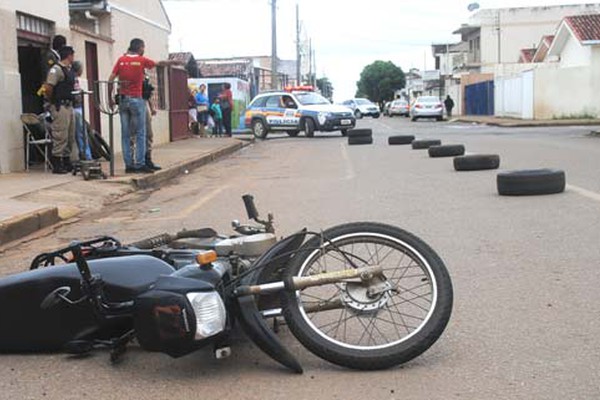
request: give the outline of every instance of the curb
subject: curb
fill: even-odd
[[[600,125],[600,120],[579,121],[575,120],[551,121],[553,120],[543,121],[519,121],[517,120],[513,122],[495,122],[491,121],[487,122],[483,121],[478,121],[463,119],[456,119],[449,122],[454,123],[473,123],[490,126],[511,128],[534,127],[550,127],[573,126],[595,126]]]
[[[219,159],[232,154],[244,147],[248,146],[251,142],[246,143],[240,142],[222,148],[216,151],[194,159],[187,160],[150,175],[145,176],[138,178],[132,178],[130,182],[136,190],[141,190],[155,187],[180,175],[186,174],[186,171],[189,172]]]
[[[58,207],[47,207],[35,211],[14,217],[6,220],[0,223],[0,246],[12,241],[19,239],[29,235],[39,230],[58,223],[60,220]]]

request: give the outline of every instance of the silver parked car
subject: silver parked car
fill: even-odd
[[[434,118],[439,121],[443,120],[444,116],[444,106],[438,97],[434,96],[419,96],[412,106],[410,112],[411,121],[415,121],[419,118]]]
[[[408,117],[410,112],[410,109],[409,104],[406,100],[400,99],[395,99],[391,104],[389,109],[388,114],[391,117],[395,115],[405,116]]]

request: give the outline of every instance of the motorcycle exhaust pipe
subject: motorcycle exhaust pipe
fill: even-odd
[[[383,275],[383,267],[379,266],[370,266],[354,269],[350,269],[339,271],[324,273],[303,277],[292,277],[283,281],[270,283],[259,285],[251,285],[241,286],[236,289],[234,293],[238,297],[250,295],[261,295],[278,292],[283,290],[294,291],[301,290],[306,288],[324,285],[326,284],[337,283],[341,281],[358,278],[365,282],[371,281],[374,277]]]

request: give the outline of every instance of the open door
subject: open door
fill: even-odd
[[[188,74],[186,70],[181,68],[168,68],[169,90],[169,110],[170,132],[170,140],[173,141],[185,139],[191,136],[188,130],[188,87],[187,82],[188,78]]]

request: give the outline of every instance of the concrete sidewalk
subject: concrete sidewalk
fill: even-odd
[[[106,180],[96,180],[84,181],[81,175],[56,175],[39,170],[29,170],[31,172],[0,175],[0,247],[10,242],[24,237],[63,220],[68,219],[88,210],[97,210],[125,195],[137,190],[160,186],[179,176],[220,158],[232,154],[252,141],[228,138],[192,138],[159,146],[154,149],[153,160],[164,169],[153,174],[125,174],[122,157],[119,153],[115,158],[115,177],[110,177]],[[108,175],[109,167],[108,162],[103,162],[103,169]]]
[[[600,126],[600,119],[574,119],[540,120],[529,120],[497,117],[493,116],[459,116],[451,119],[449,122],[454,123],[471,123],[484,124],[492,126],[507,127],[543,127],[566,126]]]

